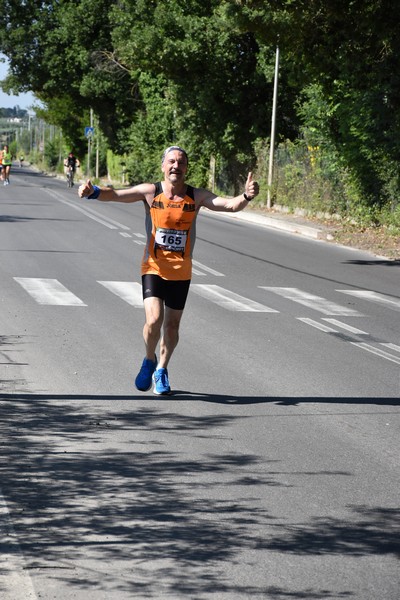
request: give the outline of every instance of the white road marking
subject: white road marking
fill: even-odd
[[[398,357],[366,343],[350,342],[351,344],[383,358],[390,361],[400,365],[400,357]]]
[[[130,227],[115,220],[110,217],[102,215],[100,215],[92,206],[94,205],[90,205],[86,204],[82,207],[78,205],[74,204],[73,206],[77,208],[83,208],[86,212],[90,213],[95,217],[99,217],[109,223],[114,225],[118,228],[126,231],[130,231]],[[66,202],[64,199],[61,201]],[[70,205],[69,201],[67,204]],[[90,201],[86,201],[89,202],[90,204]]]
[[[203,272],[199,270],[194,267],[192,267],[192,273],[195,275],[202,276],[206,276],[206,273]]]
[[[205,265],[204,265],[198,261],[194,260],[192,260],[192,264],[199,269],[201,269],[201,271],[205,271],[205,272],[215,276],[222,277],[226,276],[225,275]],[[193,268],[193,272],[195,272],[194,270]]]
[[[134,282],[105,281],[98,281],[99,285],[100,284],[113,293],[129,304],[133,306],[138,308],[143,307],[142,288],[141,284]]]
[[[191,288],[193,292],[210,301],[230,311],[257,312],[265,312],[278,313],[279,311],[268,307],[230,291],[216,285],[192,284]]]
[[[359,298],[374,302],[380,304],[397,311],[400,311],[400,300],[393,297],[376,292],[372,291],[364,290],[335,290],[338,292],[350,295]]]
[[[126,232],[119,232],[121,236],[127,238],[131,238],[132,236],[132,235]]]
[[[46,305],[79,306],[87,306],[84,302],[66,288],[56,279],[26,278],[14,277],[14,280],[22,286],[39,304]]]
[[[357,328],[341,322],[335,319],[331,318],[323,318],[323,320],[328,322],[351,333],[353,333],[359,335],[369,335],[369,333],[363,331]]]
[[[372,345],[361,342],[353,342],[348,340],[350,344],[365,350],[380,357],[400,365],[400,358]],[[328,326],[309,318],[299,318],[297,319],[326,333],[339,333],[338,331]],[[343,328],[348,331],[360,335],[369,335],[369,334],[352,327],[346,325]],[[389,343],[381,343],[380,345],[393,350],[400,352],[400,346]],[[325,321],[332,322],[340,327],[345,325],[334,319],[324,319]]]
[[[331,333],[339,333],[334,329],[310,318],[297,318],[298,320],[310,325],[324,332]]]
[[[395,351],[400,352],[400,346],[392,343],[382,343],[381,345]]]
[[[336,316],[364,316],[356,310],[343,306],[339,305],[324,298],[308,293],[296,288],[277,287],[257,286],[261,288],[279,295],[285,298],[303,305],[327,315]]]
[[[58,193],[53,190],[45,189],[46,192],[60,202],[84,214],[93,220],[105,226],[110,229],[121,229],[127,231],[131,229],[129,227],[114,220],[108,217],[100,215],[94,210],[87,206],[82,206],[75,204],[71,201],[67,201]]]

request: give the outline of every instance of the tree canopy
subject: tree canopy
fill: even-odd
[[[400,5],[393,0],[237,0],[62,0],[54,1],[4,0],[0,21],[0,49],[10,60],[10,73],[2,88],[16,92],[32,91],[44,104],[44,118],[62,127],[64,134],[76,148],[84,150],[83,129],[88,123],[89,108],[93,108],[110,148],[129,157],[129,171],[134,181],[153,176],[162,148],[171,143],[184,144],[193,158],[193,175],[197,183],[207,183],[210,156],[224,163],[232,179],[239,185],[247,169],[256,163],[256,140],[268,140],[270,128],[275,49],[278,43],[281,51],[278,121],[278,133],[281,139],[297,139],[308,128],[309,133],[334,145],[352,176],[360,197],[368,203],[383,204],[397,196],[400,188],[398,169],[400,154],[400,38],[398,31]]]

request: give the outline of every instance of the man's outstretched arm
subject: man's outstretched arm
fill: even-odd
[[[252,172],[249,172],[245,185],[245,189],[243,193],[238,196],[231,198],[226,198],[217,196],[211,192],[202,189],[197,191],[199,202],[200,200],[200,205],[214,211],[233,212],[237,212],[245,208],[252,199],[258,195],[259,191],[259,186],[257,182],[253,180]]]
[[[109,201],[130,203],[140,201],[146,200],[152,196],[154,196],[154,184],[148,183],[143,183],[133,187],[121,190],[117,190],[107,187],[100,187],[93,185],[89,178],[85,183],[80,186],[78,190],[78,194],[80,198],[96,199],[100,201]]]

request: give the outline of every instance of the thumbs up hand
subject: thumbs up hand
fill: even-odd
[[[259,194],[259,186],[258,182],[254,181],[253,178],[252,172],[249,172],[248,175],[245,186],[245,194],[248,199],[251,200],[256,196]]]
[[[80,186],[78,190],[78,194],[80,198],[86,197],[86,198],[91,195],[94,191],[94,188],[89,178],[85,183]]]

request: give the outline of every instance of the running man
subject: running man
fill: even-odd
[[[9,180],[9,176],[11,168],[12,162],[12,155],[9,151],[9,147],[8,145],[4,145],[2,153],[2,177],[4,186],[9,185],[10,181]]]
[[[147,238],[141,267],[145,322],[143,333],[146,354],[135,382],[137,389],[141,391],[148,391],[154,381],[154,394],[163,395],[171,393],[167,367],[179,340],[179,328],[191,281],[192,271],[192,254],[195,241],[195,224],[197,215],[201,207],[214,211],[237,212],[243,209],[259,192],[258,184],[249,172],[243,193],[233,198],[222,198],[205,189],[192,187],[185,182],[188,165],[188,157],[186,151],[177,146],[171,146],[163,152],[161,168],[164,176],[163,182],[153,183],[143,183],[124,190],[116,190],[94,186],[89,179],[79,187],[78,194],[82,198],[131,203],[142,201],[145,209]],[[159,361],[157,360],[156,349],[160,341]]]

